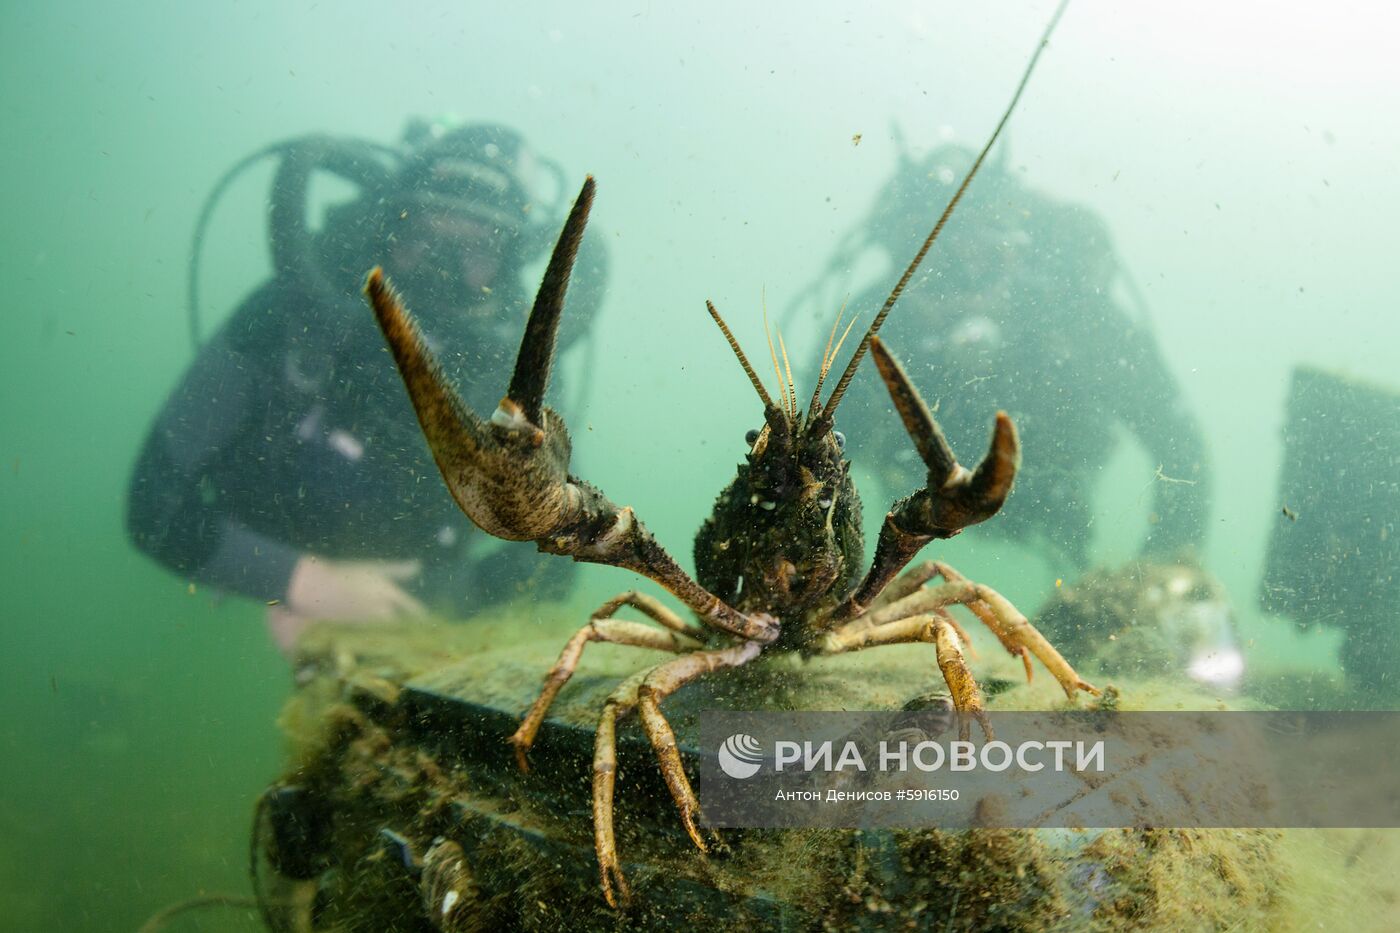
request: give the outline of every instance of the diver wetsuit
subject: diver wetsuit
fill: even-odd
[[[995,521],[987,523],[980,533],[1042,541],[1079,568],[1086,564],[1092,517],[1092,481],[1116,446],[1118,425],[1137,437],[1159,472],[1153,480],[1151,525],[1144,546],[1145,553],[1163,558],[1203,542],[1209,502],[1204,440],[1149,332],[1131,321],[1104,295],[1048,296],[1044,300],[1060,302],[1053,313],[1034,300],[997,309],[965,299],[937,312],[922,311],[919,290],[912,287],[902,300],[905,320],[892,320],[882,335],[926,397],[957,455],[971,467],[984,453],[994,414],[1001,408],[1011,415],[1021,436],[1023,460],[1013,493]],[[868,413],[847,429],[853,444],[870,443],[880,450],[877,469],[896,496],[922,483],[924,470],[878,379],[869,373],[850,390]],[[937,328],[911,326],[921,312],[940,321]],[[885,294],[878,288],[860,300],[878,307]],[[1034,324],[1036,315],[1054,313],[1055,323],[1047,327]]]
[[[277,278],[251,294],[201,352],[166,403],[146,441],[131,482],[127,525],[134,544],[157,561],[193,580],[261,600],[283,599],[294,563],[307,552],[331,558],[419,559],[424,566],[413,592],[438,610],[462,613],[508,596],[537,570],[558,584],[569,565],[518,547],[503,547],[471,525],[444,489],[398,375],[366,306],[353,294],[333,306],[290,280]],[[448,333],[428,331],[446,366],[471,405],[491,410],[510,372],[513,347],[464,323]],[[491,322],[494,330],[519,330],[513,317],[501,312]],[[524,298],[507,294],[501,305],[523,314]]]
[[[1209,479],[1203,435],[1142,316],[1132,317],[1113,294],[1125,280],[1106,226],[1092,211],[1036,193],[1005,167],[987,165],[880,333],[928,401],[956,453],[971,467],[983,455],[996,410],[1009,412],[1020,432],[1024,460],[1012,494],[996,519],[978,531],[1048,545],[1075,568],[1085,566],[1091,532],[1093,484],[1124,428],[1139,440],[1153,463],[1152,517],[1143,551],[1162,558],[1203,543],[1209,506]],[[877,201],[870,218],[830,263],[834,274],[851,267],[862,249],[874,245],[898,265],[914,253],[926,235],[928,211],[945,201],[970,164],[972,153],[949,145],[920,160],[906,160]],[[872,367],[853,382],[844,429],[897,496],[923,483],[925,471]],[[871,314],[884,303],[889,284],[882,282],[848,302],[857,314]]]

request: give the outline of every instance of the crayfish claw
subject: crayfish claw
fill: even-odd
[[[965,524],[974,524],[991,517],[1002,507],[1010,491],[1020,462],[1019,437],[1007,412],[999,411],[996,416],[993,434],[987,454],[960,491],[961,504],[971,519]]]
[[[1020,459],[1019,439],[1013,423],[1005,412],[998,412],[988,454],[973,472],[959,464],[934,416],[895,357],[878,337],[871,337],[870,351],[897,411],[928,470],[926,487],[897,505],[897,523],[905,532],[937,538],[948,538],[964,528],[990,518],[1001,508],[1012,486]]]
[[[567,290],[595,194],[595,181],[587,177],[556,244],[529,316],[507,392],[489,419],[483,420],[459,398],[406,309],[378,267],[369,274],[365,290],[404,382],[435,461],[460,509],[483,531],[509,541],[533,541],[540,550],[584,561],[631,569],[663,585],[698,615],[702,624],[764,645],[778,638],[778,620],[768,614],[739,612],[693,580],[654,539],[630,509],[617,506],[595,487],[569,474],[571,443],[562,417],[544,405]]]
[[[553,364],[559,323],[572,270],[575,263],[595,194],[596,184],[591,174],[586,179],[564,225],[536,296],[519,349],[506,400],[518,407],[520,415],[532,425],[541,426],[544,398]]]
[[[928,468],[930,486],[941,486],[953,477],[959,466],[952,450],[935,418],[900,364],[876,335],[870,339],[870,352],[897,412],[916,447],[918,454]]]
[[[595,186],[591,175],[585,182],[552,255],[528,321],[507,393],[489,419],[484,421],[460,399],[424,341],[421,332],[380,269],[370,272],[365,290],[398,367],[435,460],[460,508],[484,531],[507,540],[538,540],[577,520],[580,495],[569,480],[570,441],[562,418],[542,405],[554,358],[558,327],[568,283],[592,203]]]
[[[526,416],[523,407],[508,396],[501,400],[490,419],[491,424],[512,432],[526,432],[532,446],[540,446],[543,442],[545,435],[543,430]]]

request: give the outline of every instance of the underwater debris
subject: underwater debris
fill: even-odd
[[[1091,664],[1104,672],[1150,677],[1181,675],[1216,690],[1233,691],[1239,687],[1245,672],[1244,656],[1239,647],[1232,609],[1223,586],[1194,560],[1185,558],[1174,561],[1133,561],[1119,568],[1093,570],[1074,584],[1057,588],[1035,620],[1037,627],[1078,656],[1094,658]]]
[[[161,933],[174,921],[185,914],[212,909],[231,909],[247,911],[255,910],[258,906],[257,899],[244,895],[210,894],[193,897],[167,906],[151,916],[139,927],[137,933]]]
[[[446,933],[470,929],[474,916],[478,895],[472,873],[462,848],[452,840],[438,839],[424,858],[421,886],[425,912],[437,929]]]

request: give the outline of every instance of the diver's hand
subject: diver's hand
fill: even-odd
[[[308,555],[301,558],[294,567],[287,590],[286,609],[308,618],[364,621],[425,614],[425,607],[398,585],[417,576],[422,569],[419,561],[341,561]]]
[[[422,569],[419,561],[339,561],[308,555],[301,558],[294,567],[284,602],[270,606],[267,615],[268,630],[279,649],[290,657],[301,634],[312,622],[322,619],[369,623],[426,614],[426,608],[398,585],[417,576]]]

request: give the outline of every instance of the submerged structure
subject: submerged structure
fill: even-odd
[[[1387,705],[1399,697],[1400,631],[1394,611],[1400,595],[1400,392],[1313,367],[1299,367],[1293,375],[1283,428],[1284,456],[1276,511],[1260,593],[1260,604],[1266,611],[1290,617],[1301,626],[1324,624],[1344,631],[1340,659],[1354,693],[1367,704]]]
[[[302,685],[284,721],[295,742],[293,764],[260,804],[253,840],[256,878],[267,924],[272,930],[456,931],[486,929],[674,929],[678,928],[1028,930],[1067,929],[1160,930],[1233,926],[1269,928],[1285,908],[1276,893],[1290,884],[1288,861],[1279,857],[1280,832],[1264,830],[726,830],[723,850],[702,856],[687,841],[642,731],[634,721],[620,724],[617,829],[634,896],[626,909],[611,909],[600,895],[587,818],[594,711],[617,679],[634,669],[636,653],[603,646],[590,655],[541,725],[528,774],[518,770],[509,738],[532,699],[542,660],[552,656],[557,634],[519,638],[525,620],[503,619],[459,627],[384,631],[324,626],[303,643]],[[929,651],[915,648],[806,662],[777,656],[679,693],[667,707],[688,765],[693,766],[696,718],[701,709],[899,709],[935,682]],[[1018,659],[1005,658],[984,678],[991,710],[1049,708],[1065,702],[1053,680],[1025,684]],[[1123,707],[1212,708],[1214,699],[1167,683],[1142,681],[1110,695]]]

